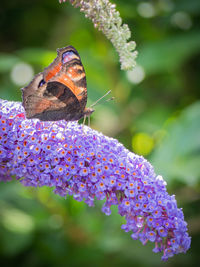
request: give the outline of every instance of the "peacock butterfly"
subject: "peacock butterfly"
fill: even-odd
[[[71,46],[69,46],[57,50],[57,56],[51,64],[40,73],[35,76],[28,86],[22,88],[23,107],[24,107],[26,116],[28,119],[37,118],[43,121],[55,121],[59,120],[74,121],[90,115],[94,110],[91,108],[86,108],[87,98],[87,94],[86,77],[83,65],[82,65],[80,57],[76,49]]]

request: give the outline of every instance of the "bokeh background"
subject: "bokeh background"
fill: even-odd
[[[191,249],[187,253],[175,256],[164,263],[160,261],[160,255],[152,252],[153,244],[142,245],[139,241],[132,240],[130,236],[120,229],[123,219],[117,214],[117,210],[113,209],[111,216],[105,216],[101,211],[102,203],[98,202],[95,208],[89,208],[83,203],[78,203],[70,197],[66,199],[57,196],[48,188],[33,189],[24,187],[16,181],[0,184],[0,266],[36,267],[55,266],[169,266],[199,266],[200,254],[200,212],[199,208],[200,200],[200,104],[199,99],[200,69],[200,0],[157,0],[153,1],[121,0],[114,1],[125,23],[129,25],[139,53],[137,60],[138,66],[131,72],[121,71],[117,54],[108,40],[77,10],[68,3],[60,5],[57,0],[7,0],[0,3],[0,98],[21,101],[21,93],[20,88],[24,86],[32,79],[33,75],[43,70],[56,56],[56,49],[70,44],[76,47],[80,54],[86,71],[88,87],[88,106],[110,89],[116,101],[103,102],[97,106],[92,118],[91,127],[117,139],[132,151],[145,157],[153,164],[157,173],[162,175],[168,183],[168,193],[175,194],[179,206],[183,209],[192,239]]]

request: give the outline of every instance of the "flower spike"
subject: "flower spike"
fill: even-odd
[[[66,121],[48,122],[42,122],[36,119],[29,120],[25,118],[21,103],[0,100],[0,180],[7,181],[14,175],[25,186],[32,186],[36,187],[47,186],[54,188],[54,192],[61,196],[72,195],[78,201],[83,201],[90,206],[94,206],[94,199],[105,200],[102,210],[106,215],[111,215],[111,205],[118,205],[118,213],[126,218],[126,224],[122,225],[122,229],[126,232],[131,232],[131,236],[134,240],[138,239],[145,245],[148,241],[156,243],[153,252],[163,252],[162,260],[166,260],[176,254],[188,251],[191,240],[187,232],[187,227],[182,210],[177,207],[175,196],[170,196],[166,190],[166,183],[160,175],[156,175],[150,163],[142,157],[131,152],[116,140],[108,137],[85,126],[83,133],[82,126],[75,122],[69,122],[66,127]]]
[[[135,59],[137,56],[137,51],[134,51],[137,44],[133,41],[127,41],[131,38],[131,33],[129,29],[127,24],[122,24],[122,20],[118,11],[116,11],[116,5],[109,2],[109,0],[68,0],[75,8],[79,7],[81,12],[85,13],[85,17],[89,18],[93,23],[95,28],[98,28],[111,42],[119,55],[122,70],[130,70],[134,68],[136,64]],[[65,2],[67,0],[59,0],[60,3]]]

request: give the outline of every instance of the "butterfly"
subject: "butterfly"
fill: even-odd
[[[74,121],[90,115],[95,110],[91,108],[86,108],[87,100],[87,89],[85,72],[79,55],[76,49],[72,46],[68,46],[57,50],[57,56],[51,64],[43,70],[44,71],[36,75],[30,83],[26,87],[22,88],[22,97],[23,101],[22,104],[25,110],[26,117],[29,119],[33,118],[37,118],[43,121],[55,121],[59,120]]]

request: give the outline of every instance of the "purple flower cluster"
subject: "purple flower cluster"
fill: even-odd
[[[46,186],[53,187],[55,192],[61,196],[72,195],[78,201],[84,200],[89,206],[93,206],[95,197],[99,200],[106,200],[101,210],[107,215],[111,215],[111,205],[118,205],[118,213],[126,218],[126,224],[121,227],[126,232],[132,231],[132,239],[139,239],[144,245],[148,241],[156,243],[153,252],[163,252],[162,260],[166,260],[170,257],[181,252],[185,252],[189,249],[191,240],[187,232],[187,227],[182,210],[177,208],[177,204],[174,196],[170,196],[166,191],[166,184],[162,177],[155,174],[152,166],[142,157],[130,152],[116,140],[105,136],[98,132],[74,122],[70,122],[66,125],[66,121],[48,122],[42,122],[36,119],[30,120],[25,119],[24,110],[20,103],[0,100],[0,180],[8,181],[13,174],[24,186]]]

